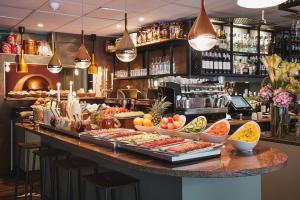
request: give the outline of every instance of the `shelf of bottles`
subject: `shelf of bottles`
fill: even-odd
[[[285,60],[292,62],[300,62],[300,35],[296,35],[296,31],[293,29],[291,30],[287,30],[280,32],[277,33],[274,40],[277,42],[273,42],[272,47],[272,51],[277,54],[279,55]]]
[[[272,32],[257,30],[243,27],[214,25],[218,35],[218,41],[216,47],[209,51],[200,54],[194,51],[192,57],[194,66],[192,68],[192,74],[211,75],[238,76],[238,75],[245,76],[262,77],[267,74],[263,65],[261,65],[260,59],[269,53],[272,40]],[[200,56],[202,58],[196,58]]]

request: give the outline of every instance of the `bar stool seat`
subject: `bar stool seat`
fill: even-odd
[[[108,193],[110,190],[111,194],[111,199],[115,199],[115,190],[124,186],[128,186],[130,185],[134,186],[135,198],[137,200],[141,199],[140,194],[140,187],[139,180],[133,177],[114,171],[107,171],[109,172],[98,173],[90,175],[83,176],[82,178],[84,182],[84,183],[88,183],[95,186],[96,188],[96,196],[97,200],[100,200],[100,197],[98,189],[103,190],[104,190],[105,194],[105,200],[108,200]],[[85,187],[83,187],[84,196],[85,194]]]
[[[83,176],[83,180],[95,186],[103,189],[110,188],[118,187],[133,184],[135,184],[139,182],[139,180],[130,176],[114,171],[107,171],[109,172],[105,172],[91,175]]]
[[[19,175],[20,177],[20,163],[22,150],[24,150],[25,156],[25,164],[26,162],[25,169],[26,174],[25,179],[25,200],[27,200],[28,195],[29,183],[30,183],[29,178],[30,169],[29,168],[30,154],[30,150],[38,149],[42,147],[40,142],[27,142],[29,143],[19,142],[21,143],[17,143],[18,150],[16,166],[16,171],[15,188],[14,199],[16,200],[18,197]]]
[[[67,152],[66,151],[54,148],[48,147],[50,148],[41,148],[38,150],[33,151],[33,161],[31,177],[30,182],[31,187],[30,188],[30,199],[32,199],[33,188],[34,180],[34,176],[35,166],[36,156],[39,156],[40,160],[40,186],[41,200],[43,200],[48,197],[45,194],[45,186],[46,180],[45,182],[46,172],[46,159],[49,159],[50,165],[49,164],[50,180],[50,192],[51,190],[50,196],[51,197],[47,199],[53,199],[54,195],[54,165],[53,161],[56,160],[56,161],[60,158],[68,158],[71,154]]]
[[[31,142],[25,143],[21,142],[17,144],[18,146],[24,149],[37,149],[41,147],[41,143],[39,142]]]
[[[59,160],[55,162],[55,173],[57,189],[57,200],[59,200],[60,196],[59,191],[59,179],[58,181],[59,173],[59,168],[63,169],[67,171],[67,200],[73,200],[74,198],[73,188],[72,183],[72,172],[75,171],[77,172],[77,181],[78,191],[77,189],[78,195],[78,200],[81,200],[81,189],[82,191],[81,184],[81,170],[83,169],[87,169],[89,168],[94,169],[94,173],[97,173],[97,167],[98,167],[97,163],[91,161],[83,158],[77,157],[70,157],[69,159],[63,160]]]

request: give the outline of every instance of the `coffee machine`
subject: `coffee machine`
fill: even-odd
[[[227,104],[228,105],[228,97],[227,93],[223,89],[223,85],[215,82],[200,83],[188,84],[180,84],[172,82],[163,82],[158,89],[158,96],[162,98],[162,97],[166,97],[166,100],[172,103],[172,105],[167,111],[167,113],[173,113],[182,114],[186,116],[188,121],[190,121],[196,117],[202,115],[206,117],[209,122],[212,122],[226,117],[226,113],[228,112]]]

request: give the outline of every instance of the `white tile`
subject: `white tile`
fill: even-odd
[[[109,19],[119,21],[124,19],[124,12],[121,11],[111,10],[102,9],[98,9],[88,14],[87,17],[89,17],[101,19]],[[133,17],[138,15],[137,13],[131,12],[129,13],[128,14],[128,18]]]
[[[47,31],[51,31],[73,20],[77,18],[75,17],[67,16],[55,15],[47,13],[44,13],[36,12],[24,20],[20,25],[24,26],[29,29],[34,30]],[[44,24],[44,27],[41,28],[37,27],[37,24],[40,23]]]
[[[0,16],[0,27],[3,28],[9,28],[13,26],[19,22],[19,20],[12,19],[2,18]]]
[[[0,16],[5,16],[13,18],[21,18],[21,19],[28,15],[28,14],[32,11],[27,9],[11,8],[13,7],[0,6]]]
[[[84,17],[83,24],[84,25],[83,28],[86,34],[91,34],[96,31],[103,28],[115,23],[115,21],[109,20],[98,19],[92,18]],[[81,19],[78,19],[65,26],[55,30],[55,31],[60,32],[67,32],[80,33],[80,32],[82,28],[82,24]]]
[[[159,9],[160,7],[165,5],[169,3],[166,2],[161,0],[127,0],[127,10],[130,14],[130,11],[135,12],[142,13],[150,11],[155,9]],[[123,0],[115,0],[103,5],[106,7],[123,10],[125,9],[125,5]]]
[[[33,9],[31,10],[39,8],[42,4],[47,3],[47,0],[25,0],[27,1],[21,0],[1,0],[0,2],[0,6],[9,6],[18,8]]]

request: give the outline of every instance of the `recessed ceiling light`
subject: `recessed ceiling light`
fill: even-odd
[[[119,24],[116,25],[117,28],[121,28],[121,25]]]
[[[45,26],[41,23],[37,24],[38,27],[43,27]]]
[[[140,16],[139,21],[144,21],[145,20],[142,16],[141,18]]]

